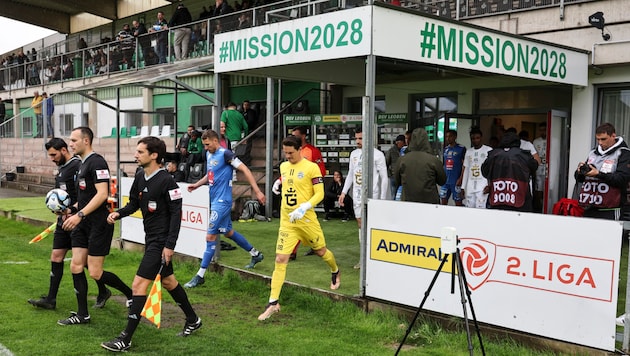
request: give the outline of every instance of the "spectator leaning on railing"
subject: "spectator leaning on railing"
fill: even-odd
[[[167,63],[166,56],[167,58],[168,32],[163,30],[168,30],[168,23],[166,20],[162,11],[157,13],[157,20],[153,27],[149,29],[149,33],[157,32],[156,41],[156,49],[157,55],[159,59],[159,63]]]
[[[184,4],[180,3],[171,18],[168,24],[169,28],[177,27],[174,31],[174,48],[176,60],[186,59],[188,55],[188,51],[191,35],[191,30],[190,26],[176,27],[188,24],[192,21],[192,16]]]

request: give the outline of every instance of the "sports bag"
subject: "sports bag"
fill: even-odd
[[[239,217],[239,221],[242,220],[246,220],[244,221],[255,219],[256,215],[260,215],[261,210],[260,203],[256,200],[247,200],[244,205],[241,216]]]
[[[580,217],[584,215],[584,208],[580,206],[578,200],[574,199],[567,198],[563,198],[556,202],[553,206],[552,212],[554,215],[575,216]]]

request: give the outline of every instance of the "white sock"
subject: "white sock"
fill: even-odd
[[[200,268],[198,272],[197,271],[197,275],[203,278],[206,272],[206,268]]]

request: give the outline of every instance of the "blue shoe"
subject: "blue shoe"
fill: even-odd
[[[206,282],[205,281],[204,277],[200,277],[199,275],[195,275],[190,281],[185,284],[184,285],[185,288],[193,288],[204,284]]]
[[[260,251],[257,256],[252,256],[250,263],[245,266],[245,268],[249,269],[253,269],[257,263],[261,262],[264,258],[263,254]]]

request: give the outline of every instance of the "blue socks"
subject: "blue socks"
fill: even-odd
[[[235,230],[231,237],[228,237],[231,239],[239,246],[248,252],[252,250],[253,246],[247,241],[245,237],[236,231]]]
[[[205,250],[201,264],[201,268],[207,269],[214,256],[216,247],[216,241],[207,241],[206,244],[206,250]]]

